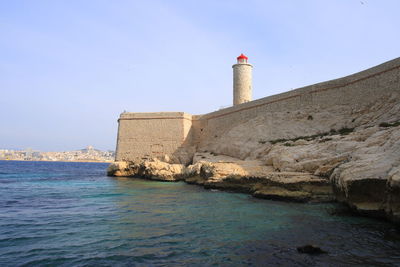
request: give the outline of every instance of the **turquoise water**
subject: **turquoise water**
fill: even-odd
[[[28,162],[0,161],[0,266],[224,266],[346,266],[350,265],[377,266],[400,266],[400,233],[390,224],[381,221],[358,217],[329,215],[338,206],[333,204],[299,204],[255,199],[248,195],[206,190],[201,187],[182,183],[167,183],[128,178],[113,178],[105,176],[106,164],[90,163]],[[310,243],[318,245],[330,253],[317,256],[298,254],[296,247]]]

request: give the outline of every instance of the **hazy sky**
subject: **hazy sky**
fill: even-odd
[[[144,1],[80,0],[18,1],[0,0],[0,148],[31,148],[46,151],[72,150],[91,145],[100,149],[115,149],[118,116],[121,112],[184,111],[193,114],[202,114],[230,105],[232,101],[232,66],[241,52],[245,53],[253,65],[253,95],[254,99],[357,72],[400,56],[400,1],[396,0],[252,0],[242,1],[224,0],[180,1],[176,0]]]

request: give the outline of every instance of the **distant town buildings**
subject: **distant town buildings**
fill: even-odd
[[[14,160],[41,161],[67,161],[90,162],[110,162],[114,161],[115,153],[114,151],[103,151],[95,149],[91,146],[79,150],[59,152],[44,152],[32,150],[30,147],[24,150],[16,150],[0,149],[0,160]]]

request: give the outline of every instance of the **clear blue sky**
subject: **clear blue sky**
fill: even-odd
[[[230,105],[232,101],[232,64],[242,51],[253,65],[253,98],[258,98],[357,72],[400,56],[400,0],[282,0],[278,1],[254,0],[243,1],[223,0],[181,1],[175,0],[163,1],[59,0],[39,1],[0,0],[0,148],[16,149],[29,147],[45,151],[59,151],[76,149],[90,145],[102,149],[115,149],[118,116],[124,110],[135,112],[168,111],[185,111],[192,114],[203,114]]]

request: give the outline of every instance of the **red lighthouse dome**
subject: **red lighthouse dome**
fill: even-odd
[[[248,59],[248,57],[243,54],[242,52],[241,55],[237,57],[237,62],[240,63],[247,63]]]

